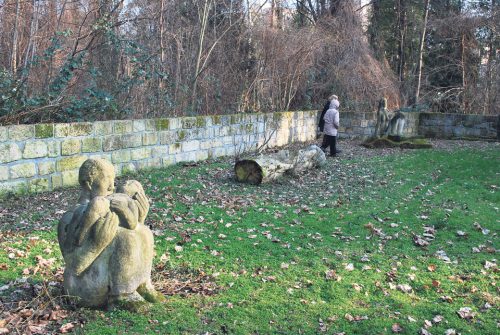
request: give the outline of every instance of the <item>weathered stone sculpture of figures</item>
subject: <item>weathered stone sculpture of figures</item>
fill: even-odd
[[[81,188],[81,194],[77,204],[64,214],[58,226],[58,240],[66,265],[64,276],[64,285],[69,295],[79,297],[82,305],[92,307],[118,307],[140,312],[151,302],[162,302],[166,298],[155,290],[150,279],[152,266],[154,242],[152,232],[144,223],[149,210],[149,203],[141,184],[135,180],[128,181],[114,193],[115,174],[113,165],[105,160],[97,159],[89,159],[84,162],[79,171],[79,181]]]
[[[403,136],[403,134],[405,123],[405,117],[403,113],[397,110],[390,119],[387,108],[387,100],[384,96],[379,102],[377,113],[377,120],[375,128],[374,137],[379,138],[385,135],[390,139],[399,142]]]
[[[405,117],[403,113],[401,111],[397,110],[392,117],[388,124],[385,132],[389,139],[390,139],[397,142],[401,141],[405,124]]]
[[[379,104],[377,112],[377,121],[376,123],[374,137],[378,138],[382,136],[383,135],[388,123],[389,118],[387,108],[387,100],[384,96],[379,102]]]

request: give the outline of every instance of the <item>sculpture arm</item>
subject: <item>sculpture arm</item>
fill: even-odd
[[[150,205],[149,206],[149,201],[145,194],[143,192],[139,192],[132,198],[136,200],[137,205],[139,213],[138,220],[139,223],[144,224],[145,219],[149,211]]]
[[[110,205],[108,200],[103,197],[96,197],[89,203],[85,211],[80,215],[74,216],[73,220],[75,227],[75,242],[77,246],[81,246],[83,242],[86,238],[88,234],[91,227],[101,218],[105,217],[110,210]]]
[[[112,211],[116,213],[120,219],[121,226],[131,230],[135,229],[139,221],[139,211],[136,203],[130,198],[126,199],[120,198],[113,198],[110,203],[110,207]]]

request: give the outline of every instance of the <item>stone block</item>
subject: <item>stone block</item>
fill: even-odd
[[[133,120],[133,132],[142,132],[146,130],[146,120]]]
[[[142,144],[145,146],[154,145],[158,143],[158,137],[157,133],[144,133],[142,136]]]
[[[161,158],[155,158],[153,159],[149,159],[137,162],[137,166],[138,170],[142,170],[146,169],[157,168],[162,166],[162,162]]]
[[[210,149],[208,153],[208,156],[215,158],[220,157],[222,157],[226,155],[226,149],[222,148],[213,148],[215,149]]]
[[[36,124],[35,127],[35,138],[50,138],[54,136],[54,124]]]
[[[133,130],[133,122],[130,120],[122,120],[118,121],[115,121],[114,123],[113,130],[114,134],[127,134],[132,132]]]
[[[26,192],[27,190],[27,182],[24,180],[18,180],[20,181],[16,181],[0,183],[0,195],[11,193],[17,194]]]
[[[197,151],[196,154],[196,161],[203,161],[208,159],[208,151],[204,150],[202,151]]]
[[[36,167],[34,163],[30,162],[28,163],[23,163],[14,165],[10,167],[10,178],[12,179],[25,178],[33,177],[36,173]]]
[[[122,150],[113,152],[111,155],[111,160],[113,164],[120,163],[129,162],[131,159],[131,152],[128,148],[127,150]]]
[[[4,142],[8,140],[8,134],[7,127],[4,127],[0,126],[0,142]]]
[[[57,189],[62,187],[63,186],[63,182],[62,177],[61,175],[53,175],[55,176],[51,176],[52,188],[53,189]]]
[[[170,118],[169,121],[169,130],[174,130],[181,129],[182,127],[182,119],[180,118]]]
[[[93,124],[88,122],[83,122],[81,123],[56,124],[55,125],[55,137],[60,137],[81,136],[85,136],[93,134]]]
[[[46,175],[54,173],[56,170],[55,162],[53,161],[43,161],[38,163],[38,174],[41,175]]]
[[[113,121],[105,121],[101,122],[95,122],[94,124],[95,134],[96,136],[111,135],[113,131]]]
[[[59,172],[69,171],[77,169],[78,170],[83,163],[87,158],[87,156],[83,156],[79,155],[77,156],[73,156],[65,158],[58,160],[56,165],[58,173]]]
[[[28,141],[25,145],[23,152],[23,158],[28,159],[35,158],[46,157],[48,153],[47,144],[43,141]]]
[[[222,138],[222,141],[224,145],[230,145],[234,144],[234,140],[232,136],[226,136]]]
[[[173,155],[169,155],[169,156],[162,158],[162,164],[163,166],[167,166],[175,164],[175,156]]]
[[[195,127],[198,128],[205,128],[207,125],[207,119],[209,119],[208,117],[202,116],[197,116],[196,119]]]
[[[205,150],[210,149],[214,147],[212,144],[213,144],[213,140],[207,140],[209,139],[202,141],[200,141],[200,149]]]
[[[169,144],[174,143],[177,139],[177,131],[163,131],[159,133],[160,144]]]
[[[164,145],[162,146],[156,146],[152,148],[152,152],[151,153],[152,157],[158,158],[159,157],[164,157],[168,155],[169,151],[169,147],[168,145]]]
[[[197,122],[197,118],[195,117],[185,117],[181,119],[182,127],[184,129],[190,129],[196,127]]]
[[[91,159],[98,159],[107,160],[109,162],[113,161],[112,160],[112,158],[111,153],[94,153],[96,154],[91,154],[86,158]]]
[[[144,119],[145,125],[145,131],[157,131],[156,126],[156,120],[154,119],[146,119],[145,121]]]
[[[0,166],[0,181],[4,181],[9,179],[9,168],[7,166],[1,165]]]
[[[176,162],[191,162],[196,161],[196,152],[187,152],[185,153],[181,153],[176,155]]]
[[[21,151],[16,143],[10,143],[8,144],[0,144],[0,163],[6,163],[14,161],[21,159],[22,155]]]
[[[170,129],[170,119],[164,118],[158,118],[160,119],[156,119],[156,131],[165,131]]]
[[[192,140],[194,141],[190,141],[182,142],[182,151],[185,152],[195,151],[199,149],[200,148],[200,144],[198,140]]]
[[[102,151],[102,140],[101,138],[97,138],[89,137],[90,138],[86,138],[82,139],[82,152],[87,153],[98,152]]]
[[[140,134],[128,134],[126,135],[122,135],[122,140],[123,148],[129,148],[140,147],[142,144],[142,135]]]
[[[48,156],[51,157],[58,157],[61,155],[60,142],[58,141],[49,141],[48,143],[47,141]]]
[[[126,163],[121,166],[122,174],[126,174],[131,173],[136,171],[137,169],[134,163]]]
[[[180,153],[182,149],[181,145],[182,144],[177,142],[169,145],[169,149],[168,150],[169,154],[176,154]]]
[[[150,158],[151,154],[151,148],[139,148],[131,150],[131,159],[134,160],[140,160]]]
[[[78,180],[79,170],[70,170],[72,171],[68,171],[62,172],[62,184],[64,187],[77,185],[79,184]]]
[[[14,125],[8,127],[8,131],[9,139],[13,141],[20,141],[28,139],[33,138],[35,133],[35,129],[34,125]]]
[[[66,139],[61,142],[61,152],[62,156],[67,156],[76,154],[81,152],[81,141],[78,139]]]
[[[109,136],[104,138],[103,145],[103,151],[109,151],[118,150],[124,148],[123,143],[123,139],[121,135],[112,135],[114,136]]]
[[[30,192],[42,192],[49,191],[50,189],[50,183],[48,178],[37,178],[30,180],[28,183],[28,188]]]

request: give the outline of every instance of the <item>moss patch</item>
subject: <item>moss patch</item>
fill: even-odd
[[[161,119],[157,119],[156,122],[156,129],[157,131],[168,130],[169,128],[169,119],[163,118]]]
[[[205,117],[201,116],[197,116],[199,117],[196,117],[196,127],[199,128],[204,128],[206,125],[206,121]]]
[[[35,137],[38,138],[50,138],[54,136],[54,128],[53,124],[39,124],[35,125]]]
[[[432,144],[428,140],[420,138],[404,139],[402,141],[398,142],[393,141],[387,138],[372,138],[362,143],[362,146],[372,149],[381,148],[392,148],[413,149],[425,149],[432,148]]]

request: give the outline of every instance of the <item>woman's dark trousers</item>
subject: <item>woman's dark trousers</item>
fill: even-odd
[[[330,149],[330,154],[331,156],[335,156],[337,151],[336,150],[336,136],[332,136],[328,135],[325,134],[323,139],[323,143],[322,143],[321,147],[324,151],[329,145]]]

